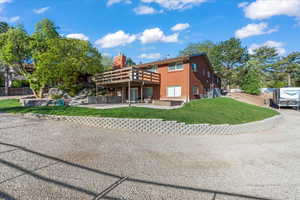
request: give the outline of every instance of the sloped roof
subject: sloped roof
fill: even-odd
[[[174,63],[178,62],[182,62],[189,61],[191,57],[200,56],[206,56],[206,53],[200,53],[202,54],[198,54],[189,56],[182,56],[174,58],[167,59],[151,62],[143,64],[135,65],[134,68],[143,68],[155,65],[161,65]]]

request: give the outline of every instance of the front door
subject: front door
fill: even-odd
[[[130,93],[130,101],[133,102],[137,102],[138,100],[138,88],[131,88]]]

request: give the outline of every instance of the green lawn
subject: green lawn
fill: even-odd
[[[14,113],[31,113],[57,115],[78,116],[92,116],[105,117],[128,118],[157,118],[165,120],[173,120],[190,124],[200,123],[217,124],[238,124],[261,120],[271,117],[278,114],[276,111],[244,103],[228,98],[217,98],[215,99],[206,99],[193,101],[178,109],[170,110],[165,110],[136,107],[131,107],[111,109],[103,110],[87,108],[73,107],[21,107],[16,99],[10,100],[0,100],[0,111]]]

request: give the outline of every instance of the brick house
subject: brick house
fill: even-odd
[[[191,56],[185,56],[136,65],[131,67],[126,67],[126,57],[122,54],[115,57],[113,70],[107,71],[99,74],[95,76],[96,85],[100,88],[107,90],[110,95],[114,96],[118,96],[122,98],[122,102],[128,102],[128,100],[135,102],[142,102],[146,99],[159,100],[172,100],[188,102],[188,101],[204,97],[212,89],[221,87],[221,82],[220,78],[216,76],[211,66],[207,55],[205,53]]]

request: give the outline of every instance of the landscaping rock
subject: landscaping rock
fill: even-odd
[[[25,107],[40,106],[46,106],[50,104],[51,104],[52,100],[46,99],[20,99],[20,103]]]
[[[57,96],[55,97],[59,96],[62,96],[66,93],[58,88],[50,88],[48,93],[49,97],[52,97],[50,98]]]

